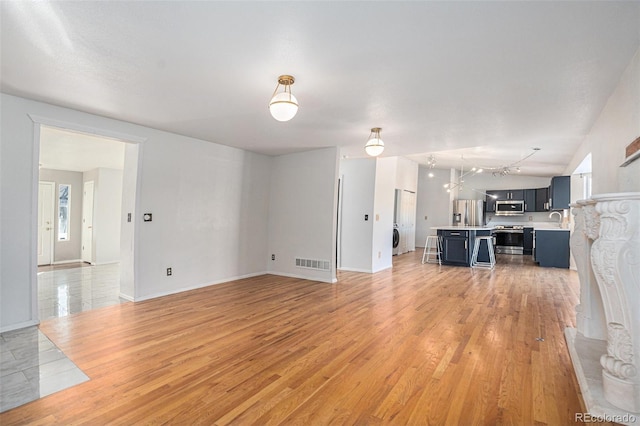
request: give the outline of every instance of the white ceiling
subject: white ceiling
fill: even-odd
[[[560,174],[600,113],[640,43],[640,1],[499,2],[324,2],[196,2],[178,1],[156,2],[38,2],[2,1],[1,6],[1,91],[236,147],[272,155],[337,145],[345,156],[361,158],[370,127],[381,127],[387,155],[410,156],[424,164],[428,153],[435,153],[439,166],[460,165],[462,157],[492,168],[513,163],[538,147],[542,150],[522,165],[523,173],[534,175]],[[279,74],[294,74],[293,92],[301,104],[297,117],[283,124],[269,117],[267,105]]]
[[[83,172],[99,168],[106,168],[122,170],[124,166],[125,143],[119,141],[76,132],[72,132],[52,127],[41,126],[40,167],[50,169]]]

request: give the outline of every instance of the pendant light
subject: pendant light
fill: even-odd
[[[365,146],[365,150],[368,155],[375,157],[381,154],[384,150],[384,143],[380,137],[381,128],[376,127],[371,129],[371,132],[368,140]]]
[[[278,79],[278,83],[269,104],[269,110],[274,119],[283,122],[291,120],[296,114],[298,110],[298,102],[291,92],[291,86],[295,81],[294,77],[289,75],[281,75]],[[282,84],[284,90],[278,94],[278,90]]]

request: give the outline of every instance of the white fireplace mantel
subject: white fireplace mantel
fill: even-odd
[[[570,328],[564,332],[587,409],[594,416],[606,417],[617,416],[618,423],[625,423],[624,418],[640,419],[640,193],[600,194],[589,200],[582,200],[572,205],[572,212],[575,217],[575,229],[570,241],[580,280],[580,303],[576,308],[576,329]]]

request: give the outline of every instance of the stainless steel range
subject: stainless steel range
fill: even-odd
[[[506,225],[499,225],[494,227],[493,232],[495,239],[496,253],[501,254],[517,254],[522,255],[523,251],[524,233],[523,226],[516,225],[512,226]]]

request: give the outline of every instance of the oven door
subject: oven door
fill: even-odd
[[[508,230],[506,231],[498,230],[494,232],[496,243],[496,253],[501,254],[514,254],[523,255],[523,243],[524,235],[521,230],[515,231]]]

